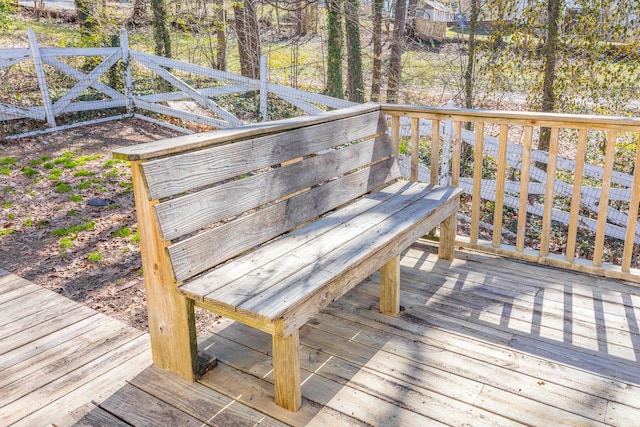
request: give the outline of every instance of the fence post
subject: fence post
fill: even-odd
[[[36,74],[38,80],[39,86],[43,100],[43,104],[45,112],[45,116],[50,127],[56,127],[55,117],[53,111],[45,76],[44,69],[36,36],[33,30],[30,29],[27,31],[31,52],[34,62]]]
[[[453,120],[447,120],[443,122],[443,143],[441,161],[440,169],[439,184],[443,185],[447,185],[452,182],[451,178],[450,169],[451,152],[453,137]],[[444,107],[451,109],[456,108],[456,106],[453,100],[449,100]]]
[[[124,89],[126,101],[126,106],[128,115],[133,116],[133,104],[132,83],[130,63],[130,58],[128,44],[128,36],[127,32],[125,28],[120,28],[120,44],[122,51],[122,62],[125,66],[124,70],[124,74],[125,80]]]
[[[267,57],[263,54],[260,59],[260,78],[261,82],[260,91],[260,109],[263,121],[269,121],[268,112],[268,70]]]

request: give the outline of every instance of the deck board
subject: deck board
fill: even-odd
[[[209,329],[215,333],[199,337],[199,350],[219,363],[197,383],[189,383],[150,365],[147,335],[69,301],[55,301],[60,295],[46,295],[25,280],[0,274],[0,316],[7,310],[18,319],[4,319],[0,332],[0,424],[22,426],[109,425],[340,426],[387,425],[597,425],[623,426],[636,425],[640,417],[640,288],[627,283],[513,261],[469,251],[459,251],[453,261],[438,260],[435,247],[423,240],[408,250],[401,259],[401,312],[395,319],[378,312],[379,279],[376,273],[310,320],[300,331],[303,403],[299,412],[289,412],[274,404],[270,335],[223,318]],[[44,308],[24,315],[11,307],[13,300],[43,296]]]

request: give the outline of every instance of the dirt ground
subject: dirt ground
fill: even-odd
[[[142,143],[174,136],[175,132],[137,119],[128,119],[11,141],[0,140],[0,267],[142,330],[147,328],[146,306],[130,171],[128,163],[112,160],[111,151],[118,147]],[[207,312],[198,311],[197,316],[198,330],[203,330],[216,317]]]

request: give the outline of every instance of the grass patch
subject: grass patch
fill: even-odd
[[[87,260],[94,263],[99,263],[102,259],[103,257],[100,253],[94,252],[87,254]]]
[[[61,239],[59,244],[61,248],[65,248],[64,249],[73,247],[74,245],[73,240],[67,237],[65,237]]]
[[[127,227],[121,227],[110,234],[114,237],[125,238],[131,235],[132,231]]]
[[[8,166],[4,166],[0,167],[0,174],[3,175],[10,175],[11,173],[11,168]]]
[[[70,236],[75,237],[79,232],[84,231],[93,230],[95,227],[95,222],[89,221],[84,223],[80,224],[73,225],[68,228],[62,228],[56,229],[52,231],[52,235],[57,237],[61,237]]]
[[[2,205],[2,206],[4,209],[8,209],[12,207],[13,207],[13,202],[9,202],[11,201],[7,202],[4,202]]]
[[[25,176],[30,177],[35,176],[33,175],[38,175],[38,171],[35,170],[30,167],[25,166],[22,168],[22,172],[23,172]]]
[[[67,210],[67,214],[68,216],[72,216],[74,217],[79,215],[79,212],[77,210],[73,209],[72,209],[68,211]]]
[[[70,201],[75,202],[79,202],[83,200],[83,196],[79,195],[70,195],[69,197]]]
[[[9,235],[15,233],[15,230],[11,229],[0,229],[0,236]]]
[[[54,190],[58,192],[65,193],[70,192],[72,189],[72,187],[66,183],[60,182],[61,183],[57,183],[54,187]]]
[[[57,168],[53,169],[51,169],[49,175],[49,179],[53,181],[57,181],[61,176],[62,174],[62,170]]]
[[[131,241],[131,243],[137,245],[140,243],[140,237],[139,232],[137,232],[132,236]]]
[[[17,159],[14,157],[5,157],[0,159],[0,166],[13,165],[14,165],[17,163]]]
[[[88,171],[84,169],[81,169],[74,172],[74,174],[75,177],[83,177],[92,176],[96,174],[93,172]]]

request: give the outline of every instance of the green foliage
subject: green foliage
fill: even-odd
[[[12,207],[13,207],[13,202],[9,201],[8,202],[4,202],[2,205],[2,206],[4,209],[8,209]]]
[[[0,159],[0,166],[13,165],[14,165],[17,163],[17,159],[13,157],[5,157]]]
[[[9,20],[9,13],[11,10],[10,5],[8,0],[0,0],[0,29],[6,28],[8,25],[10,21]]]
[[[65,237],[60,240],[59,246],[64,249],[73,247],[74,245],[73,239],[67,238],[69,237]]]
[[[58,192],[65,193],[70,192],[72,189],[73,188],[69,185],[63,182],[59,182],[54,186],[54,190]]]
[[[23,167],[22,168],[22,172],[23,172],[25,176],[30,177],[36,175],[38,175],[38,172],[30,167],[25,166]]]
[[[15,230],[11,229],[0,229],[0,236],[9,235],[15,233]]]
[[[131,230],[127,227],[122,227],[118,229],[111,233],[112,237],[116,237],[123,238],[130,236],[132,234]]]
[[[75,202],[79,202],[83,200],[83,196],[79,195],[70,195],[69,197],[70,201]]]
[[[62,228],[56,229],[52,231],[52,235],[58,237],[71,236],[75,238],[79,232],[84,231],[93,230],[95,226],[95,222],[89,221],[84,223],[73,225],[67,228]]]
[[[94,263],[98,263],[103,259],[103,255],[99,253],[95,252],[92,252],[87,255],[87,260]]]
[[[137,232],[132,236],[131,241],[131,243],[135,245],[138,245],[140,242],[140,237],[139,232]]]

